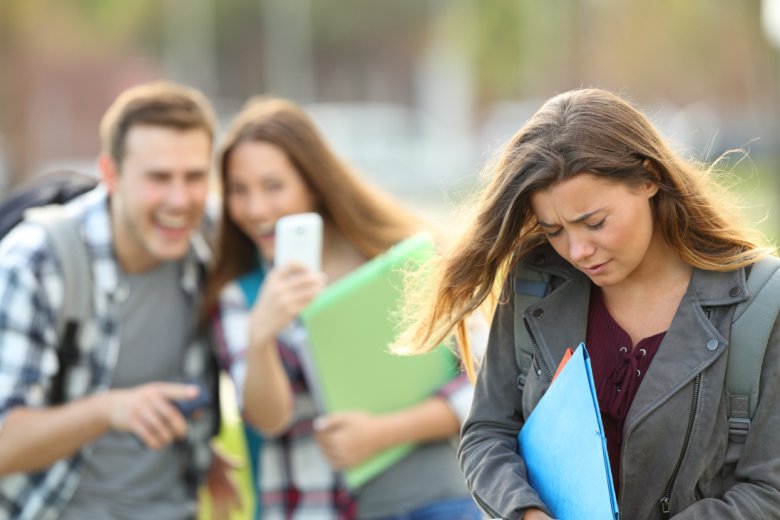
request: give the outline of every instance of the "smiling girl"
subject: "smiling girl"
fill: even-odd
[[[301,367],[302,329],[294,318],[322,289],[423,228],[421,222],[384,195],[367,185],[333,154],[301,108],[280,98],[251,100],[234,121],[226,137],[219,164],[226,196],[218,259],[207,294],[207,308],[212,309],[216,334],[224,363],[238,387],[244,420],[263,434],[262,440],[248,429],[258,497],[264,519],[380,519],[477,520],[480,515],[463,484],[451,440],[457,433],[474,389],[463,376],[456,376],[436,394],[416,406],[381,416],[357,410],[319,416],[311,397],[315,390]],[[324,221],[322,272],[311,272],[299,264],[274,265],[274,226],[281,216],[304,212],[318,212]],[[410,442],[418,445],[411,454],[357,490],[345,490],[338,471],[360,463],[387,447]]]

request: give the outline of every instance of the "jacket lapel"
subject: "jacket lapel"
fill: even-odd
[[[695,268],[688,289],[682,299],[672,322],[639,388],[626,418],[623,435],[628,435],[638,423],[667,398],[686,385],[724,353],[728,344],[728,328],[720,331],[707,312],[712,313],[715,306],[735,304],[745,292],[743,271],[725,273],[705,272]],[[737,292],[736,296],[730,295],[730,291]]]

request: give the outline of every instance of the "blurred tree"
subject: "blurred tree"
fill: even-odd
[[[135,53],[134,39],[143,29],[151,2],[147,0],[123,3],[76,0],[68,3],[42,0],[11,0],[0,3],[0,129],[9,172],[9,186],[36,172],[38,166],[59,158],[83,157],[97,152],[97,122],[105,108],[118,91],[141,78],[148,79],[147,68]],[[131,48],[134,56],[130,59],[125,59]]]
[[[626,93],[644,105],[672,104],[682,108],[696,102],[716,107],[728,127],[720,130],[737,135],[737,144],[762,135],[767,149],[775,143],[778,106],[777,52],[767,44],[760,29],[759,0],[741,2],[612,0],[424,0],[180,0],[113,2],[102,0],[3,0],[0,4],[0,125],[5,153],[14,179],[29,173],[36,163],[63,156],[91,154],[96,148],[95,130],[100,114],[120,89],[160,75],[204,87],[218,102],[244,99],[270,90],[306,101],[391,102],[413,106],[431,99],[436,87],[473,94],[474,103],[460,103],[451,110],[483,112],[498,102],[544,97],[578,86],[599,86]],[[474,75],[462,84],[447,83],[452,74],[420,72],[435,67]],[[443,85],[431,87],[429,79],[441,78]],[[208,51],[186,42],[196,41],[214,50]],[[190,5],[204,6],[209,8],[184,12]],[[213,36],[200,40],[204,26]]]

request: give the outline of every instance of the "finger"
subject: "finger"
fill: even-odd
[[[335,454],[328,458],[331,465],[334,469],[341,470],[347,467],[345,462],[344,457]]]
[[[291,314],[296,315],[300,313],[304,308],[314,300],[318,293],[303,293],[296,295],[289,300],[289,304],[288,308],[291,312]]]
[[[273,287],[277,290],[283,287],[289,288],[298,286],[303,284],[320,285],[324,285],[327,279],[326,275],[321,272],[316,272],[305,269],[298,269],[294,270],[288,269],[278,274],[279,275]]]
[[[307,302],[307,303],[317,296],[324,289],[324,285],[309,282],[292,285],[286,288],[286,290],[277,297],[289,306],[292,304],[299,304],[299,302]]]
[[[167,431],[174,437],[179,438],[183,438],[186,434],[188,424],[186,420],[179,410],[169,401],[165,399],[161,399],[155,403],[157,415],[161,418]]]
[[[238,489],[238,485],[235,479],[231,477],[227,477],[225,485],[225,502],[228,514],[232,511],[243,511],[243,503]]]
[[[224,497],[217,497],[215,494],[212,498],[212,517],[216,520],[227,520],[229,517],[229,506],[225,502]]]
[[[178,383],[160,382],[155,384],[155,388],[161,395],[169,400],[190,400],[196,398],[198,395],[199,389],[197,385]]]
[[[339,413],[333,413],[325,416],[319,416],[314,420],[312,424],[315,431],[326,432],[333,432],[343,427],[348,422],[348,415]]]
[[[142,410],[139,416],[143,423],[163,445],[170,443],[176,438],[186,435],[187,423],[181,414],[172,405],[169,401],[164,398],[158,397],[149,402],[147,407]]]
[[[312,426],[315,432],[323,433],[328,430],[331,423],[330,418],[331,416],[318,416],[312,421]]]
[[[244,463],[239,458],[227,455],[222,455],[222,459],[225,465],[231,470],[239,470],[244,467]]]
[[[303,274],[314,273],[306,265],[297,260],[291,260],[286,263],[278,267],[279,272],[282,277],[285,277]]]
[[[232,470],[242,469],[244,467],[243,460],[238,456],[230,453],[215,443],[211,447],[214,454],[214,459]]]
[[[149,448],[154,450],[158,450],[165,446],[166,442],[165,438],[155,427],[151,425],[154,421],[153,419],[148,419],[145,417],[140,417],[135,421],[133,422],[131,430],[138,439]]]
[[[244,504],[238,489],[238,485],[233,478],[231,481],[231,487],[232,487],[231,491],[233,495],[232,504],[234,509],[239,512],[244,510]]]
[[[334,450],[334,444],[329,433],[325,432],[315,432],[315,440],[319,446],[321,451],[327,456]]]

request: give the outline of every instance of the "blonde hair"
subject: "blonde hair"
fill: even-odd
[[[475,215],[463,234],[440,258],[422,295],[424,303],[410,319],[410,326],[395,342],[399,350],[428,351],[456,332],[463,360],[471,360],[471,354],[464,319],[492,296],[496,296],[497,283],[531,250],[546,241],[531,210],[530,198],[533,193],[585,172],[635,187],[649,180],[658,185],[660,191],[651,199],[656,223],[667,244],[688,264],[705,270],[726,271],[748,265],[773,252],[755,232],[740,223],[725,192],[718,190],[703,170],[699,170],[676,155],[644,115],[620,97],[600,89],[584,89],[563,93],[548,100],[510,140],[489,172],[491,180],[479,200]],[[466,368],[472,378],[474,373],[472,364],[467,362]]]

